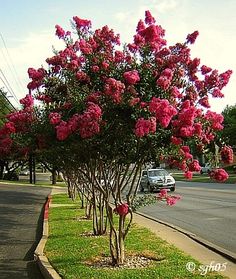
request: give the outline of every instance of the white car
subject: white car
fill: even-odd
[[[152,192],[157,191],[161,189],[170,189],[170,191],[175,191],[175,180],[171,174],[169,173],[164,169],[160,168],[155,168],[157,169],[153,169],[143,170],[142,173],[140,184],[140,191],[142,192],[145,190]]]

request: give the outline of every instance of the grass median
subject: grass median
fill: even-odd
[[[51,207],[49,214],[49,237],[46,245],[45,252],[50,262],[60,275],[65,279],[122,279],[147,279],[152,278],[158,279],[203,278],[198,268],[194,272],[191,272],[186,269],[187,262],[194,262],[199,268],[200,263],[185,254],[172,245],[159,238],[149,230],[134,223],[126,239],[126,256],[133,256],[137,255],[150,259],[149,265],[144,268],[139,267],[133,268],[122,268],[102,267],[96,264],[109,256],[108,235],[96,237],[90,234],[92,227],[92,221],[83,219],[84,214],[84,210],[80,209],[79,201],[74,203],[68,199],[66,195],[59,195],[52,196],[52,204],[58,207]],[[220,279],[227,278],[215,273],[208,273],[203,277],[208,279]]]
[[[216,181],[212,180],[209,176],[208,174],[202,174],[194,173],[192,178],[193,179],[189,180],[185,178],[183,173],[173,173],[173,178],[174,176],[175,180],[180,181],[197,182],[210,183],[216,183]],[[229,173],[229,178],[223,183],[228,184],[235,184],[236,182],[236,174],[234,173]]]

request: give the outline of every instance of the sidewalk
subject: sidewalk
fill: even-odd
[[[165,240],[169,243],[172,244],[184,252],[200,262],[206,269],[208,265],[208,268],[216,268],[225,263],[226,267],[225,271],[221,271],[222,275],[227,276],[231,279],[236,279],[236,264],[228,259],[213,251],[209,249],[203,245],[192,239],[185,234],[176,229],[164,224],[164,222],[160,223],[158,221],[142,216],[144,214],[134,213],[134,222],[149,229],[153,232],[159,237]],[[66,193],[66,188],[54,187],[52,190],[51,195],[59,193]],[[197,269],[198,267],[194,267]]]
[[[226,263],[226,270],[222,272],[222,275],[228,276],[229,278],[234,279],[236,278],[236,264],[235,264],[224,257],[214,252],[190,238],[186,235],[176,230],[158,222],[147,218],[138,214],[134,214],[134,222],[149,229],[156,234],[161,238],[172,244],[184,252],[200,262],[205,266],[212,265],[210,266],[215,266],[218,264],[222,264]]]

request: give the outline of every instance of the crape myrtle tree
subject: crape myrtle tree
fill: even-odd
[[[125,257],[124,241],[132,221],[132,209],[143,164],[152,161],[167,162],[183,170],[185,176],[190,179],[193,171],[200,171],[199,162],[191,155],[189,144],[194,145],[202,152],[205,146],[214,140],[215,134],[223,128],[223,116],[210,110],[209,97],[223,98],[222,89],[227,85],[232,71],[221,73],[205,65],[200,65],[200,59],[191,57],[189,46],[194,43],[198,35],[197,31],[188,35],[185,42],[168,47],[165,37],[165,30],[156,23],[150,12],[146,10],[145,21],[139,20],[133,42],[120,47],[120,37],[106,26],[93,32],[90,21],[74,16],[72,23],[75,32],[73,34],[56,25],[56,34],[65,44],[65,49],[55,52],[53,57],[45,59],[49,67],[36,69],[29,68],[28,73],[31,80],[28,86],[30,93],[23,99],[25,104],[34,97],[41,102],[38,115],[34,121],[35,127],[40,126],[40,132],[34,131],[37,146],[39,142],[45,143],[44,148],[49,149],[52,144],[58,146],[67,146],[67,154],[59,153],[64,160],[64,170],[76,169],[94,190],[102,196],[110,228],[110,250],[113,265],[123,264]],[[214,180],[225,181],[228,176],[224,170],[216,169],[211,176]],[[159,197],[171,205],[177,201],[179,197],[169,196],[165,190]],[[224,149],[224,160],[231,161],[231,149]],[[73,168],[75,161],[67,159],[69,154],[78,158],[79,167]],[[118,214],[118,226],[114,220],[114,214]],[[8,121],[15,127],[15,118]]]

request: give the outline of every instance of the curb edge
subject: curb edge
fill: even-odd
[[[34,252],[34,259],[36,262],[41,272],[41,273],[45,279],[60,279],[62,278],[51,265],[48,259],[44,253],[44,249],[48,238],[48,220],[49,208],[51,200],[51,195],[49,194],[46,199],[46,201],[44,205],[43,216],[43,231],[41,239],[38,244],[35,251]]]

